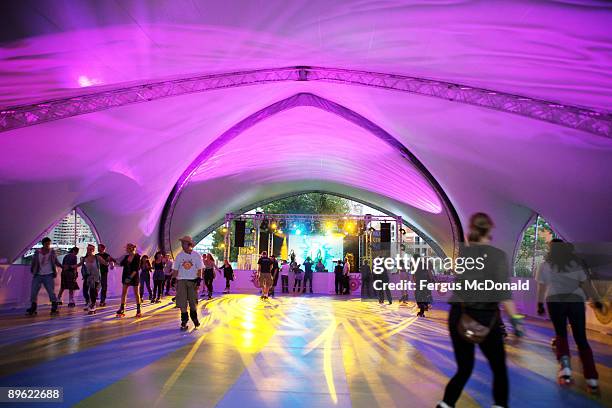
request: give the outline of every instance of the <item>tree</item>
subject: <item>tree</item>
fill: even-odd
[[[306,193],[278,200],[263,206],[263,212],[277,214],[347,214],[350,210],[349,200],[328,194],[320,193]]]
[[[515,266],[515,274],[518,276],[532,276],[533,273],[532,268],[534,263],[534,259],[543,256],[547,249],[547,245],[551,238],[556,236],[551,226],[542,217],[538,217],[538,235],[536,239],[536,224],[535,222],[526,228],[523,234],[522,240],[517,255]]]

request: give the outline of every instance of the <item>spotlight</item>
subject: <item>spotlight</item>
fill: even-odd
[[[325,228],[328,232],[329,231],[333,230],[334,226],[334,223],[331,221],[326,221],[325,224]]]
[[[299,228],[295,230],[295,234],[297,235],[301,235],[302,232]]]
[[[256,230],[255,228],[251,228],[250,231],[251,234],[253,234],[257,231]]]
[[[406,230],[403,228],[401,228],[400,231],[401,234],[404,235],[406,234]]]
[[[374,232],[375,230],[375,228],[373,227],[369,227],[369,232]]]
[[[219,246],[219,248],[224,249],[225,247],[225,243],[221,243]]]
[[[223,226],[222,231],[224,234],[228,232],[228,228],[226,227],[224,227]]]
[[[277,229],[277,225],[276,222],[273,222],[270,226],[272,230],[276,230]]]

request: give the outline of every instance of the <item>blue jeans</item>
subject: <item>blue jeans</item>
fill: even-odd
[[[36,304],[38,295],[42,284],[49,295],[50,302],[58,302],[54,291],[55,287],[54,278],[52,274],[44,275],[38,275],[33,275],[31,290],[31,302]]]

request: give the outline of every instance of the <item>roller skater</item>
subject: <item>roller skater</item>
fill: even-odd
[[[116,313],[116,317],[121,318],[125,317],[125,305],[126,304],[122,303]]]
[[[94,253],[96,249],[94,245],[90,244],[87,247],[86,255],[82,258],[80,263],[78,264],[82,269],[83,276],[87,276],[87,287],[89,291],[89,302],[87,308],[88,315],[94,314],[96,310],[96,303],[98,295],[98,291],[101,285],[101,265],[108,265],[107,261],[102,257]]]
[[[197,314],[197,310],[190,310],[189,315],[196,329],[200,326],[200,323]]]
[[[123,267],[122,278],[123,286],[122,291],[121,304],[120,308],[117,312],[117,317],[125,317],[125,304],[126,304],[128,288],[132,287],[137,306],[137,317],[140,317],[140,309],[141,299],[139,293],[139,278],[140,256],[137,252],[135,244],[128,243],[126,246],[126,253],[121,260],[119,264]]]
[[[139,303],[136,305],[137,309],[136,313],[135,318],[139,318],[142,317],[141,308],[141,304]]]
[[[30,305],[32,306],[26,310],[26,315],[30,316],[37,315],[37,304],[38,303],[34,302]]]
[[[190,236],[183,236],[180,240],[183,251],[176,256],[172,271],[177,280],[176,287],[176,303],[181,311],[181,321],[180,330],[187,330],[188,326],[189,314],[195,326],[199,327],[199,322],[197,318],[197,292],[202,280],[202,271],[204,267],[204,263],[202,257],[199,253],[193,250],[195,243]],[[189,311],[186,307],[189,306]],[[212,278],[210,284],[212,285]]]
[[[570,360],[569,356],[563,356],[559,359],[560,367],[558,374],[558,381],[560,385],[565,386],[570,386],[573,382]]]
[[[52,304],[51,315],[58,315],[58,300],[54,291],[55,285],[54,279],[57,277],[57,272],[56,267],[63,267],[58,260],[55,252],[51,247],[51,239],[46,237],[41,240],[42,248],[36,250],[32,258],[32,263],[30,269],[32,277],[30,301],[32,306],[26,311],[27,315],[32,316],[36,314],[38,294],[42,285],[45,289]]]
[[[570,324],[582,364],[584,377],[587,384],[587,391],[592,394],[597,394],[599,390],[598,381],[598,374],[591,349],[586,336],[586,320],[585,303],[588,294],[593,301],[593,306],[599,310],[603,307],[589,277],[590,273],[584,262],[575,255],[573,245],[558,239],[553,239],[549,244],[548,252],[543,263],[539,267],[536,273],[538,303],[538,314],[544,314],[544,301],[555,330],[556,337],[554,344],[554,348],[560,367],[558,378],[559,384],[566,386],[572,383],[570,360],[570,353],[567,332],[567,324]]]

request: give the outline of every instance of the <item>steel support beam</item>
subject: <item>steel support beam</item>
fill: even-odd
[[[217,74],[197,75],[177,79],[145,83],[96,92],[94,87],[77,96],[12,107],[0,108],[0,132],[127,105],[146,102],[170,97],[220,89],[292,81],[318,81],[371,87],[411,93],[500,111],[551,123],[605,137],[612,138],[612,113],[512,94],[447,82],[415,77],[357,70],[316,67],[297,66],[283,68],[243,71]]]

